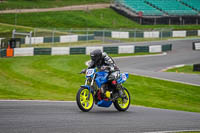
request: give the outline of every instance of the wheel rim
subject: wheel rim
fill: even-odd
[[[117,103],[118,101],[119,106],[123,109],[127,108],[129,106],[130,98],[128,93],[125,89],[124,91],[125,95],[127,98],[125,102],[124,102],[122,98],[118,98]]]
[[[88,89],[83,89],[80,94],[80,100],[81,104],[84,109],[90,109],[92,107],[93,103],[93,97],[91,92],[90,94],[90,98],[88,101],[89,91]]]

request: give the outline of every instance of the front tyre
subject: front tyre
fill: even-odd
[[[125,87],[124,90],[124,98],[118,98],[116,101],[115,99],[114,106],[118,111],[125,111],[129,108],[131,99],[130,96],[130,95],[127,89]]]
[[[76,101],[78,106],[83,112],[87,112],[91,110],[93,107],[94,101],[92,93],[90,93],[90,97],[88,100],[89,94],[89,90],[85,88],[80,88],[78,92],[76,97]]]

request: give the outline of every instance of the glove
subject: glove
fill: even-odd
[[[100,71],[104,71],[109,72],[110,71],[110,67],[108,66],[102,66],[100,69]]]
[[[86,73],[86,70],[88,69],[83,69],[80,73],[80,74],[85,73]]]

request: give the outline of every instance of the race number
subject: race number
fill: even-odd
[[[88,69],[86,72],[86,76],[90,76],[94,74],[94,69]]]
[[[126,74],[123,73],[122,76],[122,80],[125,80],[123,81],[127,80]]]

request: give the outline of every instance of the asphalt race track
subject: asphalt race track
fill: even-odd
[[[121,70],[127,72],[135,74],[140,75],[148,76],[157,78],[180,82],[197,85],[200,86],[200,75],[192,74],[168,73],[170,72],[162,72],[160,71],[164,69],[171,66],[183,64],[199,64],[200,62],[200,51],[193,51],[192,48],[192,40],[184,40],[180,41],[171,41],[170,43],[174,44],[173,45],[173,49],[172,51],[167,53],[167,55],[161,56],[143,57],[139,57],[121,58],[115,59],[117,64]],[[159,44],[162,42],[155,42],[150,45],[153,45]],[[137,45],[144,45],[146,44],[138,43],[134,44]],[[161,43],[166,44],[166,41]]]
[[[21,101],[0,101],[0,132],[3,133],[119,133],[142,132],[169,131],[186,130],[200,130],[200,114],[196,113],[177,111],[150,108],[131,106],[128,112],[118,112],[114,107],[106,109],[95,106],[89,113],[81,112],[77,107],[76,102],[55,102]]]
[[[200,130],[200,113],[195,113],[189,112],[168,110],[142,107],[135,106],[131,106],[127,112],[118,112],[114,107],[110,108],[100,108],[96,106],[89,113],[81,112],[78,108],[75,102],[61,102],[39,101],[0,101],[0,133],[121,133],[144,132],[153,132],[176,131],[180,131],[187,130],[185,131]],[[191,84],[200,85],[200,76],[198,75],[181,74],[160,72],[163,69],[170,66],[181,64],[187,64],[200,63],[200,51],[192,51],[192,41],[172,41],[173,47],[173,51],[168,53],[167,55],[150,57],[140,57],[122,58],[114,59],[122,71],[127,71],[132,73],[170,80],[173,80],[179,82],[184,82]],[[150,45],[160,44],[160,42],[155,42]],[[146,44],[139,43],[135,45],[144,45]]]

